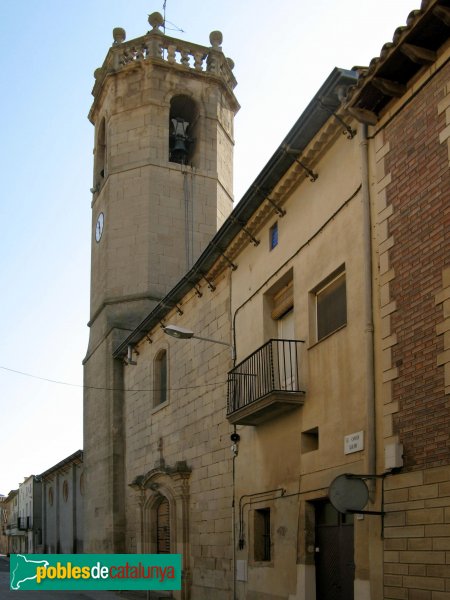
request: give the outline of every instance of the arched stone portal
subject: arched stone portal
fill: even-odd
[[[188,600],[190,595],[189,532],[189,479],[191,471],[185,461],[179,461],[174,467],[162,466],[150,470],[147,474],[136,477],[130,487],[140,492],[141,519],[140,544],[140,553],[170,553],[182,555],[182,590],[174,593],[174,597],[178,600]]]

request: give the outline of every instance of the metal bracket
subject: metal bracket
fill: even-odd
[[[342,134],[347,135],[347,139],[352,139],[356,134],[356,130],[352,129],[347,123],[328,106],[319,98],[318,102],[323,109],[331,115],[343,126],[345,131]]]
[[[197,296],[200,298],[204,295],[202,293],[196,284],[193,284],[193,287]]]
[[[357,510],[350,509],[346,510],[346,513],[355,514],[361,514],[385,516],[383,515],[387,514],[383,511],[379,511],[361,510]]]
[[[263,199],[268,200],[269,202],[274,208],[276,212],[280,217],[284,217],[286,215],[286,211],[279,206],[272,200],[267,192],[255,185],[253,187],[256,191],[262,195]]]
[[[363,514],[380,516],[382,517],[381,524],[381,538],[384,539],[384,517],[386,513],[384,510],[384,481],[387,476],[391,474],[390,472],[386,472],[381,474],[345,474],[347,478],[360,479],[382,479],[381,502],[381,511],[349,510],[345,511],[351,514]]]
[[[187,277],[185,279],[192,285],[196,294],[200,299],[203,295],[196,283]]]
[[[168,303],[161,303],[165,306],[169,308],[174,308],[177,312],[178,315],[182,316],[184,313],[180,307],[176,303],[172,304]]]
[[[232,221],[240,226],[242,231],[250,238],[252,242],[255,247],[259,245],[261,240],[257,240],[247,228],[242,221],[241,221],[237,219],[232,219]]]
[[[268,196],[266,196],[266,198],[274,208],[276,212],[280,217],[284,217],[286,215],[286,211],[280,207]]]
[[[345,473],[345,477],[349,479],[383,479],[391,473],[375,474],[361,474],[349,473]]]
[[[221,248],[215,245],[212,246],[217,249],[220,254],[225,260],[233,271],[234,271],[237,269],[237,265],[236,265],[229,259]]]
[[[295,162],[299,164],[305,171],[308,175],[310,179],[310,181],[314,183],[317,180],[319,176],[310,169],[303,163],[298,159],[294,157]]]
[[[308,175],[311,182],[315,182],[319,176],[315,173],[308,167],[299,159],[294,156],[294,161],[302,167]],[[301,150],[293,149],[286,145],[283,145],[283,149],[287,154],[292,155],[301,155]]]
[[[216,290],[216,286],[209,280],[207,278],[204,274],[201,274],[201,276],[205,281],[207,284],[209,289],[213,292]]]

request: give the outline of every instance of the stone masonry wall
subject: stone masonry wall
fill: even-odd
[[[136,365],[125,367],[125,384],[126,394],[124,414],[126,446],[125,486],[127,523],[127,552],[150,552],[153,522],[148,507],[152,501],[152,490],[145,489],[144,523],[142,532],[140,522],[140,495],[128,485],[138,476],[153,473],[160,492],[169,478],[165,473],[184,460],[190,472],[182,497],[175,498],[172,514],[171,530],[177,532],[173,534],[171,550],[184,554],[184,576],[187,580],[182,598],[188,597],[188,589],[190,583],[192,600],[229,600],[232,581],[232,459],[230,436],[232,429],[226,419],[226,375],[231,366],[231,351],[225,346],[201,340],[177,340],[165,335],[159,325],[149,332],[150,343],[145,339],[137,348]],[[201,297],[192,292],[178,305],[184,313],[171,312],[164,321],[194,330],[198,335],[229,342],[230,336],[229,278],[225,275],[215,282],[216,290],[212,293],[205,284],[200,285]],[[166,350],[168,358],[168,400],[159,406],[154,406],[154,359],[162,348]],[[187,509],[184,513],[180,509],[180,503],[185,501]]]
[[[388,477],[385,482],[385,491],[384,550],[384,600],[449,600],[450,596],[450,467],[446,466],[420,471],[416,471]]]

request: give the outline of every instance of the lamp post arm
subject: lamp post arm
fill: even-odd
[[[232,345],[232,344],[223,341],[205,337],[200,336],[194,335],[191,337],[197,339],[227,346],[230,348],[232,356],[233,361],[235,357],[235,355],[234,349]]]

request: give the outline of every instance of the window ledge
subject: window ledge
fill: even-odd
[[[253,560],[249,561],[249,566],[257,568],[261,567],[274,568],[274,562],[273,560],[267,561],[258,561]]]
[[[169,404],[169,400],[166,400],[166,401],[162,403],[157,405],[158,406],[153,406],[151,413],[152,415],[158,412],[163,409]]]
[[[310,350],[314,348],[320,344],[324,341],[328,339],[336,333],[346,328],[347,327],[347,323],[345,323],[325,336],[319,340],[309,345],[307,349]]]

